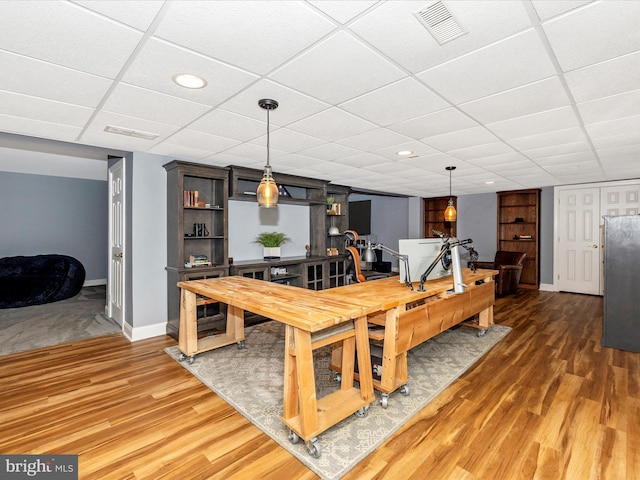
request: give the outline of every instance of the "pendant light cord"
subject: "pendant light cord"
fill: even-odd
[[[267,109],[267,166],[269,166],[270,154],[270,111],[271,110]]]

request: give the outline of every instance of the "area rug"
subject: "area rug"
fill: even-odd
[[[282,422],[284,359],[284,326],[276,322],[265,322],[245,329],[246,348],[239,350],[235,344],[197,355],[192,365],[185,361],[179,363],[254,424],[300,460],[323,479],[332,480],[340,478],[388,438],[503,338],[512,329],[496,324],[481,337],[477,336],[478,330],[468,327],[457,327],[446,331],[408,352],[409,378],[409,396],[396,391],[389,396],[387,409],[380,405],[380,393],[376,391],[376,401],[372,403],[365,417],[351,416],[324,432],[318,437],[321,453],[317,459],[310,456],[303,441],[293,445],[288,438],[288,430]],[[329,369],[331,346],[314,351],[317,393],[319,398],[339,388]],[[169,355],[179,361],[178,346],[165,349]]]

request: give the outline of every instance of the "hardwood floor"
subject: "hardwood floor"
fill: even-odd
[[[640,478],[640,354],[601,347],[602,301],[600,297],[522,290],[516,295],[496,301],[495,322],[513,327],[511,333],[397,433],[343,478],[348,479],[595,479],[628,480]],[[162,351],[176,342],[166,336],[132,343],[118,334],[54,347],[0,357],[0,453],[79,453],[80,479],[314,479],[318,477],[209,390]]]

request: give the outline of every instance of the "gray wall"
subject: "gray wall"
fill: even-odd
[[[541,189],[540,204],[540,239],[539,243],[540,255],[539,259],[540,265],[540,284],[553,285],[553,272],[554,256],[553,258],[554,244],[553,238],[554,230],[554,207],[555,203],[554,196],[554,187],[545,187]]]
[[[104,181],[18,173],[0,171],[0,223],[2,230],[0,237],[0,257],[45,254],[65,254],[76,258],[84,265],[86,272],[86,282],[90,284],[105,283],[107,275],[108,205],[108,189],[106,177]]]
[[[349,201],[371,200],[371,240],[380,243],[393,250],[398,251],[398,240],[402,238],[409,238],[409,226],[416,222],[420,222],[420,219],[409,219],[410,204],[408,198],[396,197],[389,197],[377,195],[371,195],[353,194],[349,196]],[[393,256],[383,252],[382,261],[391,261],[393,269],[398,267],[398,260]]]
[[[459,239],[464,239],[471,238],[474,242],[474,247],[479,255],[479,260],[484,261],[493,261],[495,256],[497,241],[497,228],[496,224],[497,218],[497,195],[494,193],[487,193],[483,194],[467,195],[457,197],[457,235]]]

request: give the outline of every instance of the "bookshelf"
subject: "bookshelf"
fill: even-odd
[[[449,199],[453,199],[454,206],[457,210],[457,197],[441,197],[423,198],[423,205],[424,218],[423,231],[423,236],[426,238],[438,237],[432,233],[434,230],[443,232],[447,234],[451,237],[457,236],[456,222],[445,222],[444,217],[444,213],[448,205]]]
[[[524,264],[521,280],[519,285],[526,288],[539,288],[539,214],[540,192],[539,188],[513,191],[497,192],[497,250],[523,252],[527,254]]]

